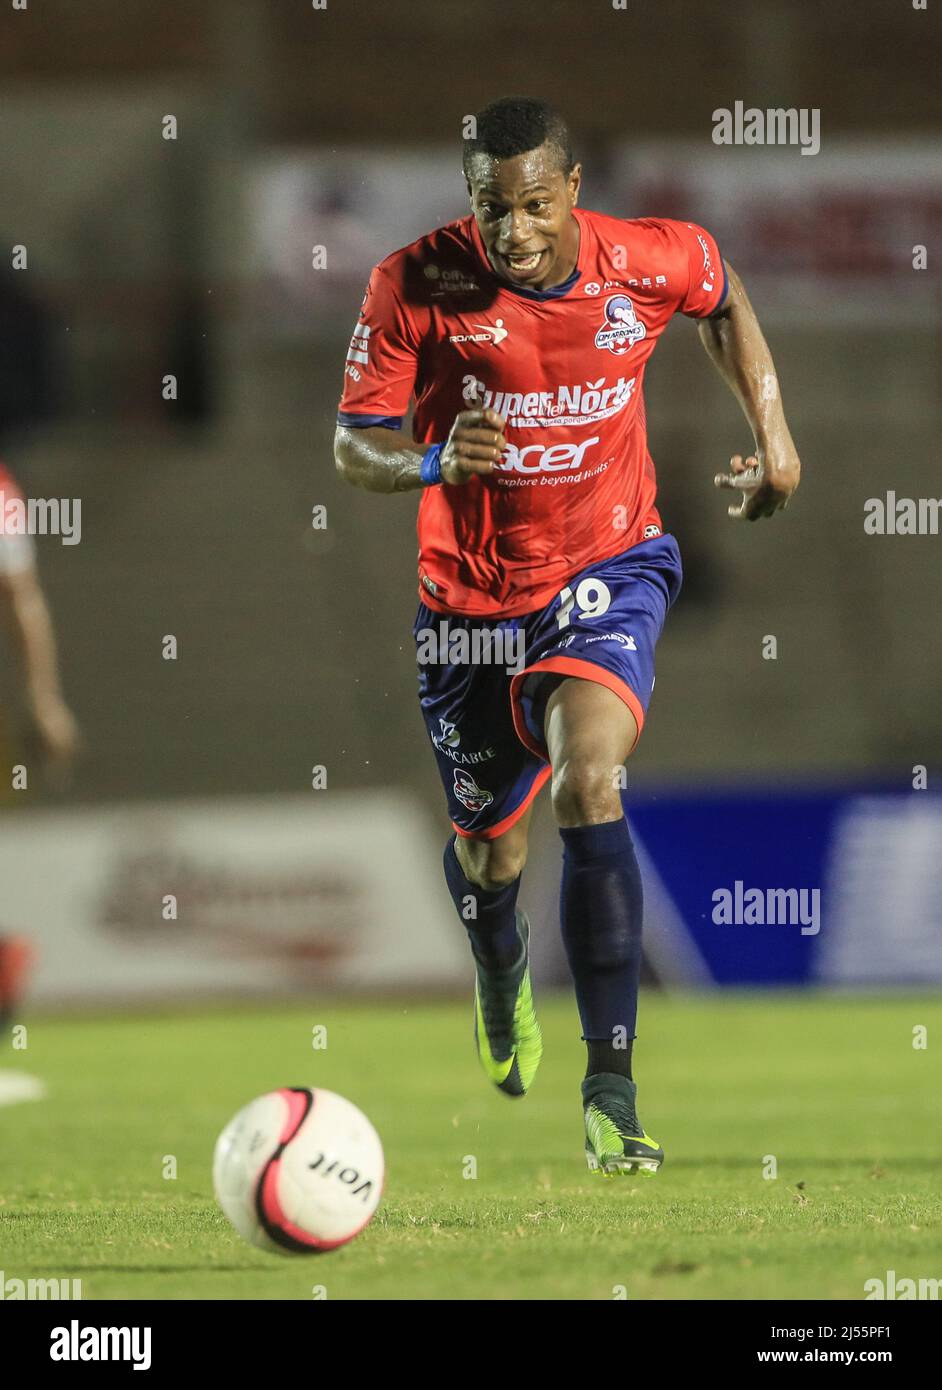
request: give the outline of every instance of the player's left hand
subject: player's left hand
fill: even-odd
[[[730,461],[731,473],[715,475],[714,486],[734,490],[742,494],[740,502],[729,507],[727,512],[731,517],[753,521],[761,517],[771,516],[779,509],[784,509],[798,486],[800,475],[800,463],[793,448],[773,456],[770,451],[761,448],[745,459],[740,455],[733,456]]]

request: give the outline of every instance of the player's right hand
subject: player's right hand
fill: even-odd
[[[442,483],[463,485],[476,475],[491,474],[506,444],[503,432],[506,423],[504,417],[490,408],[477,408],[460,412],[457,416],[440,457]]]

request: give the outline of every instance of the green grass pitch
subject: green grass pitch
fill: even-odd
[[[0,1110],[0,1265],[7,1278],[81,1278],[87,1299],[311,1299],[319,1286],[329,1299],[863,1299],[868,1277],[941,1278],[942,1071],[935,1005],[926,997],[867,998],[782,994],[643,999],[636,1062],[641,1118],[666,1149],[666,1163],[656,1178],[590,1177],[583,1160],[579,1085],[583,1054],[573,1002],[563,997],[538,1000],[547,1048],[531,1095],[516,1101],[490,1089],[473,1053],[470,1000],[460,1003],[327,1003],[307,1009],[232,1009],[117,1018],[28,1018],[28,1049],[4,1052],[3,1069],[22,1069],[46,1081],[48,1098]],[[326,1256],[283,1258],[243,1245],[213,1203],[210,1168],[215,1135],[238,1108],[263,1090],[298,1084],[322,1085],[346,1095],[367,1112],[383,1138],[389,1165],[385,1199],[371,1226],[352,1244]],[[327,1049],[312,1049],[313,1025],[327,1026]],[[913,1048],[913,1028],[928,1026],[928,1048]],[[176,1179],[162,1176],[167,1155],[176,1157]],[[765,1178],[770,1154],[777,1160],[777,1178]]]

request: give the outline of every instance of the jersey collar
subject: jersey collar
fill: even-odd
[[[582,210],[575,206],[573,213],[579,227],[580,235],[576,266],[571,275],[564,282],[544,290],[537,290],[511,284],[497,275],[488,259],[474,214],[469,217],[472,241],[479,260],[490,275],[502,289],[520,297],[536,301],[544,301],[565,297],[577,283],[583,274],[587,251],[587,226],[582,217]]]

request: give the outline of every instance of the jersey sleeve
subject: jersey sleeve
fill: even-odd
[[[392,280],[382,266],[376,266],[372,272],[346,359],[343,391],[337,416],[338,424],[355,427],[383,426],[399,430],[408,410],[417,373],[419,352],[418,336]]]
[[[713,236],[701,226],[684,221],[664,220],[660,224],[666,233],[674,250],[677,267],[674,289],[683,291],[674,310],[696,318],[706,317],[715,312],[722,304],[727,294],[728,280],[723,259]]]

